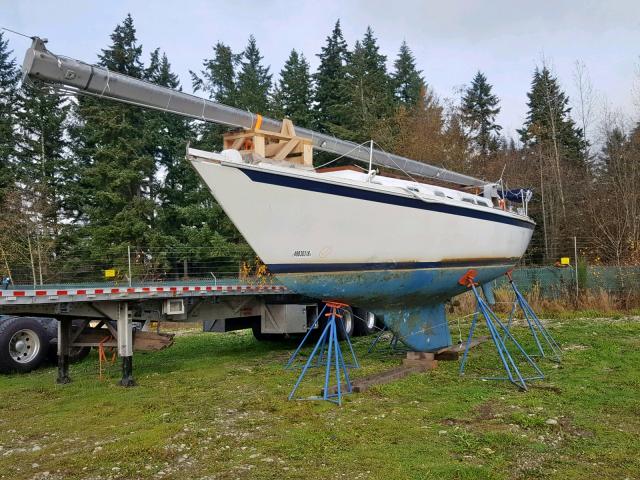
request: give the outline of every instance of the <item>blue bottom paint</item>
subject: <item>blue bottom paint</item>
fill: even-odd
[[[370,311],[383,318],[386,325],[402,342],[414,351],[433,351],[451,345],[451,338],[445,312],[444,303],[452,297],[468,289],[457,282],[466,271],[473,268],[477,271],[476,281],[482,284],[499,277],[514,266],[511,264],[483,266],[470,265],[461,267],[389,270],[304,273],[277,273],[276,278],[292,291],[313,298],[341,301]]]

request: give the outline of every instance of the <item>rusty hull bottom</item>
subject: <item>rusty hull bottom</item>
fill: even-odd
[[[457,281],[468,270],[472,268],[478,272],[476,280],[482,284],[499,277],[515,265],[511,263],[503,265],[454,267],[398,270],[378,270],[368,271],[277,274],[278,280],[295,292],[313,298],[341,301],[373,312],[383,317],[385,325],[406,345],[413,350],[427,352],[434,351],[451,345],[451,337],[444,307],[444,303],[452,297],[465,291],[466,287],[461,286]]]

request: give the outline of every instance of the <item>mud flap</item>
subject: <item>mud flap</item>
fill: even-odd
[[[377,310],[375,314],[384,314],[384,323],[398,338],[401,342],[414,351],[428,352],[437,350],[451,345],[451,337],[443,303],[414,307],[407,307],[391,310]]]

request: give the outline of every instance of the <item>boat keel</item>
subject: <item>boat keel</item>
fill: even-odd
[[[446,316],[444,303],[437,304],[380,310],[376,313],[384,315],[384,323],[399,339],[403,343],[413,351],[428,352],[438,350],[451,345],[451,336]]]

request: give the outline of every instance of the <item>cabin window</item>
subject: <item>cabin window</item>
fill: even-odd
[[[443,192],[439,191],[436,191],[434,192],[435,196],[441,197],[445,197],[445,194]]]
[[[473,198],[469,197],[464,197],[463,196],[462,201],[465,202],[473,204],[477,204],[476,203]]]

